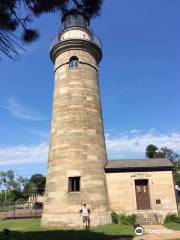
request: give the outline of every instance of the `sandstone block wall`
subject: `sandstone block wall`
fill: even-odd
[[[158,212],[165,216],[166,214],[171,213],[177,213],[177,208],[174,189],[174,185],[171,171],[157,171],[153,172],[136,172],[106,173],[108,189],[109,194],[110,206],[111,210],[121,213],[126,213],[128,214],[142,212],[137,210],[136,200],[135,187],[135,179],[149,179],[149,185],[150,199],[151,207],[150,211]],[[156,199],[161,199],[161,204],[156,204]]]
[[[55,67],[55,79],[53,105],[51,129],[51,135],[49,151],[48,172],[46,188],[46,199],[44,204],[44,208],[42,220],[43,225],[61,226],[65,225],[74,226],[82,224],[82,221],[79,215],[79,207],[85,200],[92,210],[92,225],[106,224],[111,222],[109,204],[104,167],[107,160],[101,109],[98,78],[97,63],[93,56],[87,52],[82,50],[70,50],[62,53],[56,58]],[[68,177],[80,177],[80,192],[68,192]],[[67,63],[72,56],[77,56],[80,62],[78,68],[70,69]]]

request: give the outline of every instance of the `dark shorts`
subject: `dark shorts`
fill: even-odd
[[[90,221],[90,217],[88,216],[83,216],[83,223],[88,222]]]

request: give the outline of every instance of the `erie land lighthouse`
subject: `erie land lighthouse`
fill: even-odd
[[[63,17],[62,22],[62,30],[59,35],[51,50],[51,57],[54,63],[55,80],[52,117],[51,134],[49,152],[48,171],[46,191],[46,198],[42,220],[43,225],[57,225],[80,226],[82,222],[78,211],[82,202],[86,200],[92,210],[91,221],[93,225],[107,224],[111,222],[111,218],[105,173],[104,168],[107,162],[107,159],[102,116],[99,90],[98,75],[98,65],[102,56],[101,44],[89,27],[89,20],[81,14],[71,14]]]
[[[91,226],[103,225],[111,223],[111,212],[130,214],[136,214],[140,223],[147,224],[161,224],[168,213],[177,213],[177,207],[172,174],[173,166],[169,160],[163,159],[108,160],[107,157],[99,89],[98,66],[102,57],[102,50],[100,42],[89,26],[89,19],[81,13],[71,13],[63,16],[62,21],[62,29],[53,43],[51,47],[50,55],[54,65],[54,71],[55,77],[50,140],[48,166],[48,172],[45,192],[43,213],[41,222],[43,226],[66,227],[82,227],[82,220],[79,213],[80,205],[85,201],[92,210],[91,219]]]

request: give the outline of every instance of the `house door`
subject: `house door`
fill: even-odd
[[[141,210],[150,209],[150,197],[149,193],[148,180],[144,179],[140,180],[135,180],[135,186],[136,196],[137,210]]]

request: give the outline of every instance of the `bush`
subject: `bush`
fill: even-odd
[[[134,215],[125,215],[125,213],[123,214],[118,214],[114,212],[112,212],[112,222],[115,224],[119,224],[117,223],[121,224],[130,225],[134,225],[136,221],[136,215],[132,214]]]
[[[20,198],[16,200],[15,203],[16,204],[24,204],[26,202],[24,198]]]
[[[164,223],[168,223],[172,222],[180,224],[180,216],[179,216],[175,214],[168,214],[165,219]]]
[[[136,221],[136,217],[133,213],[133,215],[127,215],[127,216],[124,214],[120,214],[119,217],[120,223],[127,225],[134,225]]]
[[[111,213],[112,221],[113,224],[118,224],[119,220],[119,215],[117,213],[113,212]]]

